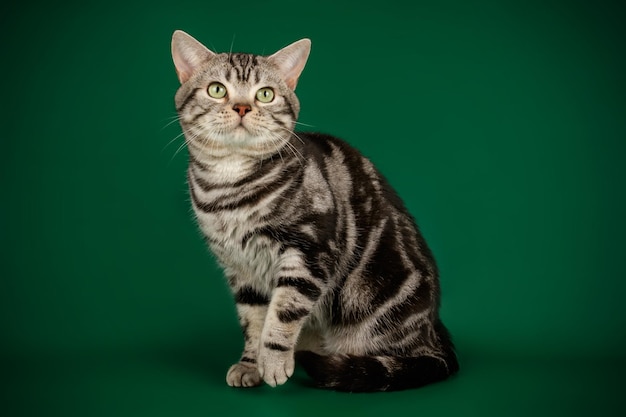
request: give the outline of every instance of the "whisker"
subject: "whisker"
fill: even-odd
[[[269,138],[274,146],[274,144],[282,145],[282,138],[276,136],[269,128],[265,127],[269,136]],[[281,163],[282,161],[284,164],[284,159],[282,155],[281,151],[283,147],[281,145],[278,149],[278,154],[281,159]]]
[[[195,140],[199,135],[196,135],[190,132],[189,134],[191,135],[191,139],[187,138],[187,136],[185,136],[183,143],[179,146],[175,152],[170,160],[170,162],[187,146],[190,144],[191,140]]]
[[[232,58],[232,53],[234,45],[234,43],[236,35],[234,32],[233,34],[229,51],[228,58],[230,62],[231,56]]]
[[[300,152],[289,140],[285,140],[267,128],[268,133],[274,144],[275,143],[280,143],[283,145],[278,152],[282,159],[281,149],[285,149],[289,150],[292,154],[298,161],[301,166],[304,166],[304,156]]]
[[[170,161],[171,162],[185,147],[188,143],[186,139],[178,148],[173,155]]]
[[[174,123],[178,122],[180,120],[180,116],[173,116],[171,121],[170,121],[161,128],[161,130],[163,130],[168,127]]]
[[[289,149],[293,154],[296,158],[301,166],[304,166],[304,157],[298,149],[292,144],[288,142],[287,143],[287,149]]]
[[[315,125],[313,125],[297,121],[293,122],[298,125],[300,125],[310,127],[315,127]]]
[[[280,126],[277,126],[280,128],[287,131],[288,132],[294,136],[303,144],[305,144],[305,143],[294,131],[284,127]]]
[[[179,134],[171,140],[162,148],[161,152],[162,152],[175,141],[180,138],[180,137],[184,135],[184,132],[182,132]]]

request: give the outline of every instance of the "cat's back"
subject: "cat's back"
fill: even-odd
[[[333,187],[333,191],[344,195],[349,198],[349,203],[357,209],[361,209],[362,215],[371,214],[379,214],[383,211],[388,214],[390,210],[413,221],[412,217],[406,208],[402,200],[383,174],[378,170],[371,160],[348,142],[338,137],[323,133],[311,132],[302,132],[297,134],[297,140],[303,148],[302,152],[307,160],[320,167],[326,179]]]

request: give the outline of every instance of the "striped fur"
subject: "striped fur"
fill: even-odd
[[[190,155],[188,177],[191,199],[198,225],[223,268],[234,296],[246,344],[240,361],[229,369],[226,380],[230,386],[282,385],[292,375],[296,358],[320,387],[349,391],[395,390],[416,387],[444,379],[459,370],[451,340],[438,315],[439,295],[438,273],[433,256],[403,203],[370,161],[343,140],[317,133],[293,133],[300,105],[293,91],[309,54],[309,40],[301,40],[268,57],[245,54],[214,54],[188,35],[177,30],[173,39],[173,56],[182,85],[175,99]],[[212,82],[220,82],[228,92],[224,98],[210,97],[206,90]],[[254,98],[257,91],[268,86],[276,93],[273,102],[263,103]],[[235,109],[250,105],[250,111],[243,116]]]

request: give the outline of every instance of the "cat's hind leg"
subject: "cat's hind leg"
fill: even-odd
[[[309,325],[305,324],[299,336],[296,346],[295,351],[308,351],[316,353],[322,355],[326,354],[324,346],[324,335],[319,329]]]

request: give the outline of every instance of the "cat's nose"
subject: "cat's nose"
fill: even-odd
[[[236,104],[233,106],[233,110],[237,112],[241,117],[245,116],[246,114],[252,110],[251,106],[246,104]]]

